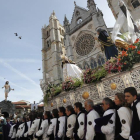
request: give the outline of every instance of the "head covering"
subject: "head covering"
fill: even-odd
[[[100,29],[97,29],[98,34],[99,33],[98,39],[101,44],[105,46],[109,46],[113,45],[111,38],[105,29],[103,29],[99,28]]]
[[[106,30],[100,28],[96,31],[99,33],[99,37],[98,38],[103,41],[106,42],[107,41],[107,37],[109,37],[109,36]]]

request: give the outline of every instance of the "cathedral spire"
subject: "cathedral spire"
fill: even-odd
[[[69,20],[67,18],[65,14],[64,21],[64,25],[68,25],[69,24]]]
[[[74,1],[75,8],[77,6],[76,1]]]
[[[90,9],[91,6],[96,6],[95,2],[93,1],[95,0],[87,0],[87,7]]]
[[[50,19],[57,19],[55,13],[53,9],[53,12],[50,17]]]
[[[64,25],[64,27],[67,34],[70,30],[69,20],[67,18],[65,14],[64,23],[63,21]]]

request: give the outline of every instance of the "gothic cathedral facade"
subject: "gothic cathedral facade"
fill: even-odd
[[[100,9],[97,8],[95,3],[94,0],[88,0],[87,5],[88,9],[83,8],[79,6],[75,3],[75,7],[72,18],[72,19],[70,23],[66,16],[65,17],[63,26],[61,25],[56,17],[54,11],[51,15],[49,21],[49,25],[42,28],[42,58],[43,76],[43,80],[45,83],[49,81],[53,81],[54,85],[59,83],[63,80],[61,63],[62,61],[60,57],[62,50],[63,47],[65,47],[67,57],[75,62],[82,69],[86,69],[91,68],[93,69],[105,63],[105,57],[103,52],[102,52],[98,43],[94,38],[96,36],[97,38],[96,31],[98,28],[102,28],[106,30],[108,30],[103,17],[103,14]]]

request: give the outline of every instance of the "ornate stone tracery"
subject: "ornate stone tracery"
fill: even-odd
[[[84,34],[80,36],[76,43],[76,47],[75,45],[76,49],[76,51],[78,55],[84,56],[90,53],[94,47],[95,43],[95,41],[94,37],[90,34]]]
[[[95,104],[100,103],[104,97],[108,97],[112,99],[114,99],[115,92],[116,93],[123,93],[125,88],[127,87],[134,86],[137,90],[139,94],[140,92],[140,63],[134,66],[132,70],[133,71],[128,71],[120,73],[112,74],[109,75],[101,81],[96,84],[97,83],[90,84],[86,84],[81,87],[77,88],[76,90],[72,90],[67,92],[64,92],[56,97],[49,101],[46,110],[51,110],[58,107],[62,106],[66,107],[67,105],[71,105],[73,106],[75,102],[80,102],[84,105],[85,100],[87,99],[91,99],[93,100]],[[85,92],[89,94],[89,97],[85,99],[82,96]],[[51,103],[53,102],[53,107],[51,107]],[[60,101],[57,101],[58,100]]]

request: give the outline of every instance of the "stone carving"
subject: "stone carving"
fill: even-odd
[[[53,99],[49,101],[48,105],[47,110],[51,110],[55,108],[56,107],[64,106],[65,107],[68,105],[74,105],[75,102],[81,102],[84,106],[84,102],[85,100],[82,96],[84,92],[90,93],[88,99],[92,99],[94,102],[96,104],[100,102],[101,102],[104,97],[114,98],[114,94],[118,92],[119,93],[123,93],[125,88],[130,86],[134,86],[137,90],[139,94],[140,92],[140,64],[137,64],[130,73],[129,71],[120,73],[112,74],[109,75],[100,82],[96,84],[95,83],[82,86],[83,87],[78,88],[74,91],[72,90],[68,92],[64,92],[57,96]],[[54,106],[52,107],[50,107],[50,106],[53,101]],[[115,85],[115,88],[112,89],[111,87],[113,87],[110,85]],[[66,102],[64,102],[64,99],[66,99]]]
[[[89,24],[87,28],[89,29],[93,29],[93,25],[91,24]]]
[[[116,92],[121,92],[119,93],[123,92],[124,88],[125,90],[125,86],[123,82],[123,81],[119,75],[118,77],[114,77],[110,79],[103,81],[104,91],[105,89],[105,94],[107,97],[111,97],[113,94],[113,97]],[[114,83],[117,85],[117,86],[115,90],[112,90],[111,88],[111,84]]]
[[[95,43],[95,41],[94,37],[90,34],[85,34],[81,35],[78,39],[76,43],[76,47],[75,45],[76,49],[76,51],[78,55],[84,56],[90,53],[94,47]]]
[[[75,40],[75,36],[72,36],[72,40],[74,41]]]
[[[15,111],[15,105],[13,105],[11,101],[3,101],[1,102],[0,103],[1,113],[4,113],[5,112],[9,114],[13,115]]]
[[[135,87],[139,90],[140,90],[140,69],[138,69],[136,70],[131,72],[130,74],[133,81]]]

